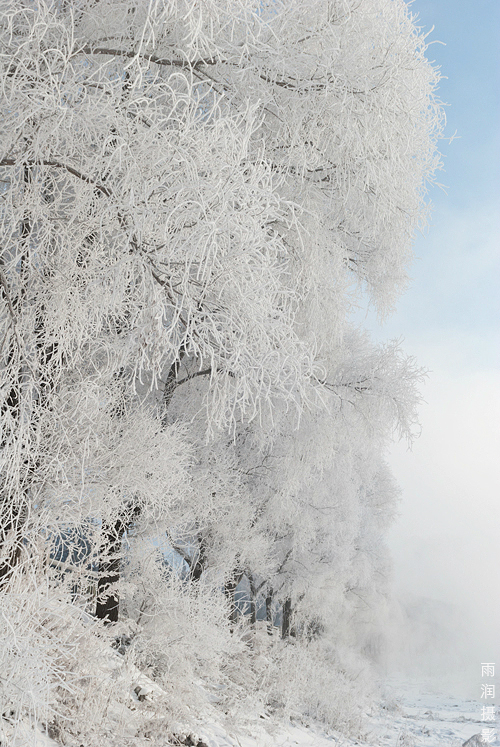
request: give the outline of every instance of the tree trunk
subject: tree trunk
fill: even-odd
[[[288,638],[291,633],[291,626],[292,606],[291,599],[287,598],[283,604],[281,634],[282,638]]]
[[[236,606],[235,593],[238,581],[233,577],[226,582],[224,589],[225,594],[230,604],[229,620],[232,632],[234,624],[236,625],[238,618],[238,611]]]
[[[272,636],[273,622],[272,604],[273,602],[273,592],[272,588],[269,588],[266,598],[265,602],[266,608],[266,617],[268,634]]]
[[[235,595],[236,589],[244,573],[239,571],[234,571],[233,575],[229,578],[224,587],[224,591],[230,605],[229,618],[231,629],[231,633],[238,620],[238,612]]]
[[[163,409],[164,411],[162,421],[162,427],[165,428],[168,423],[167,417],[168,409],[175,391],[177,384],[177,377],[182,360],[185,355],[185,349],[182,344],[179,350],[178,357],[172,364],[168,372],[164,387],[163,396]]]
[[[122,519],[118,519],[115,524],[104,528],[104,536],[105,540],[104,549],[100,556],[98,585],[97,592],[96,617],[103,620],[107,624],[118,622],[119,602],[119,596],[116,590],[109,591],[111,586],[118,583],[120,579],[121,548],[123,535],[126,528]]]
[[[193,557],[193,561],[190,568],[190,576],[193,581],[199,581],[203,572],[205,568],[206,562],[206,544],[203,535],[199,532],[198,537],[199,548],[198,555],[195,561]]]
[[[250,622],[253,627],[255,627],[257,619],[257,602],[256,598],[257,596],[255,582],[252,574],[247,574],[249,582],[250,590]]]

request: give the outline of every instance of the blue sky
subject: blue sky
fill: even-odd
[[[450,138],[457,131],[457,139],[441,142],[445,171],[438,173],[438,181],[446,185],[446,193],[434,187],[429,195],[434,206],[429,233],[418,239],[415,247],[417,258],[412,269],[413,282],[410,291],[401,299],[397,314],[386,328],[427,332],[429,327],[492,334],[497,334],[500,308],[498,288],[500,259],[498,248],[499,229],[500,181],[499,153],[500,149],[500,4],[497,0],[415,0],[411,5],[412,12],[417,13],[425,30],[436,27],[427,39],[433,42],[427,52],[428,58],[440,66],[443,77],[438,95],[446,104],[447,125],[446,132]],[[494,350],[481,350],[481,356],[492,356],[488,363],[494,363]]]
[[[410,453],[402,443],[392,449],[391,463],[403,490],[401,515],[390,536],[397,586],[403,591],[458,604],[472,620],[462,663],[464,672],[473,672],[477,662],[496,660],[500,669],[500,198],[500,0],[415,0],[410,7],[419,17],[419,25],[432,32],[427,41],[444,41],[430,45],[426,56],[441,67],[440,98],[447,103],[447,137],[457,133],[457,138],[441,144],[446,169],[437,176],[446,187],[446,192],[434,187],[429,194],[434,207],[429,230],[416,241],[411,286],[399,303],[396,313],[381,328],[369,313],[364,321],[378,340],[405,337],[404,349],[430,371],[421,412],[422,434]],[[468,690],[474,698],[475,681]]]

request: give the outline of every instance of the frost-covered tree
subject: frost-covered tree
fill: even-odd
[[[227,641],[221,629],[237,582],[245,575],[253,596],[275,597],[289,614],[318,617],[319,595],[305,597],[306,578],[324,579],[336,569],[340,596],[360,588],[370,574],[359,558],[377,556],[369,528],[381,481],[383,444],[394,429],[408,436],[415,422],[417,368],[392,346],[377,349],[345,323],[359,293],[366,292],[382,316],[390,310],[405,284],[413,234],[425,218],[425,188],[440,163],[436,147],[444,117],[434,92],[440,76],[425,59],[425,42],[403,0],[316,0],[312,2],[137,0],[58,1],[4,0],[0,8],[0,409],[0,597],[25,593],[34,601],[41,580],[73,610],[81,599],[97,618],[116,623],[120,588],[128,616],[140,627],[153,603],[154,619],[164,619],[156,601],[205,610],[213,633],[212,664]],[[161,629],[148,618],[149,641],[162,641]],[[324,509],[334,493],[339,499],[334,522]],[[128,576],[121,577],[128,542]],[[345,515],[345,534],[336,519]],[[53,672],[62,670],[58,653]],[[351,547],[349,563],[342,548]]]

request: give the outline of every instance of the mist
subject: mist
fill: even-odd
[[[389,541],[393,557],[395,593],[400,604],[400,613],[391,660],[392,665],[414,676],[426,675],[459,694],[480,699],[481,662],[500,662],[499,630],[500,626],[500,544],[498,534],[500,520],[498,455],[499,451],[500,395],[500,375],[493,369],[466,371],[463,365],[453,370],[445,366],[446,348],[432,355],[437,367],[430,376],[424,394],[427,404],[421,409],[422,433],[410,452],[404,443],[394,444],[391,456],[391,464],[403,490],[400,516],[391,531]]]

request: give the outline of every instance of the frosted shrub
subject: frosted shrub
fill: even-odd
[[[292,643],[276,645],[270,656],[270,666],[265,675],[265,682],[268,707],[279,713],[297,718],[307,717],[322,721],[347,734],[359,734],[361,726],[361,710],[372,694],[371,676],[366,662],[350,653],[345,662],[336,650],[322,642],[314,642],[306,643],[298,641]]]
[[[183,716],[189,720],[189,709],[199,710],[207,701],[207,695],[199,685],[204,681],[209,691],[213,685],[216,689],[223,678],[223,658],[232,654],[239,645],[229,632],[221,583],[209,583],[206,578],[200,583],[190,582],[172,571],[164,562],[159,552],[144,547],[136,549],[138,562],[131,570],[123,592],[123,609],[131,627],[131,644],[125,655],[168,693],[170,713],[178,719]]]
[[[33,726],[41,727],[55,720],[63,724],[71,720],[66,712],[65,703],[77,699],[82,691],[80,667],[87,665],[92,670],[92,661],[96,661],[96,639],[93,631],[99,626],[73,605],[60,589],[55,590],[45,583],[27,583],[27,579],[17,576],[13,581],[9,594],[0,594],[0,702],[1,712],[14,729],[27,720]]]

